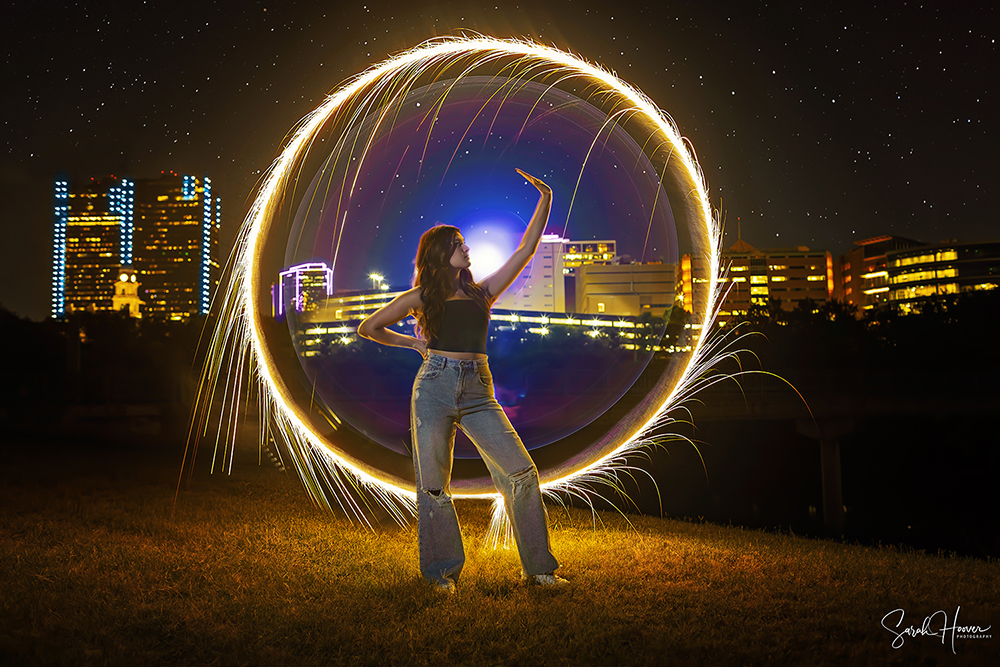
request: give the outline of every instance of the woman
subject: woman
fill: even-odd
[[[536,250],[550,213],[552,192],[542,181],[520,170],[516,170],[541,192],[538,204],[517,250],[496,272],[476,283],[470,273],[469,249],[457,228],[438,224],[423,234],[417,250],[415,285],[362,322],[357,333],[380,344],[415,349],[425,358],[413,386],[411,414],[417,493],[420,572],[444,591],[453,592],[465,561],[462,536],[450,493],[455,429],[460,426],[478,448],[505,503],[521,559],[523,576],[529,583],[550,586],[567,583],[553,572],[559,565],[550,551],[545,511],[540,492],[537,469],[495,397],[487,360],[486,347],[490,307],[529,263]],[[416,336],[403,335],[386,328],[413,314],[417,319]]]

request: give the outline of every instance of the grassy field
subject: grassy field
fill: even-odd
[[[171,516],[180,452],[111,448],[96,456],[93,443],[84,448],[17,442],[4,444],[0,476],[0,664],[119,665],[168,664],[257,665],[494,665],[769,664],[930,665],[993,664],[1000,653],[1000,630],[987,630],[988,640],[952,639],[907,635],[900,649],[892,649],[893,635],[881,626],[883,617],[897,608],[906,611],[902,627],[920,626],[924,618],[941,609],[964,625],[992,626],[1000,620],[1000,565],[996,562],[932,555],[892,548],[874,548],[688,522],[601,514],[595,530],[590,512],[550,507],[553,546],[572,587],[555,591],[522,587],[515,553],[483,547],[489,509],[484,503],[459,503],[469,559],[456,596],[443,597],[417,578],[415,527],[382,526],[373,532],[311,507],[295,479],[249,460],[230,476],[197,474]]]

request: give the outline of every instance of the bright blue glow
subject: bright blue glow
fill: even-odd
[[[197,179],[193,176],[184,175],[182,178],[182,200],[193,200],[197,198]]]
[[[65,313],[65,263],[66,241],[66,229],[68,217],[68,181],[55,181],[55,188],[53,258],[52,307],[51,315],[55,318],[62,318]]]
[[[211,285],[210,276],[210,264],[211,260],[210,247],[210,241],[213,221],[212,208],[211,179],[205,176],[203,190],[203,215],[202,232],[201,275],[199,288],[201,305],[199,313],[203,315],[207,314],[209,310]]]
[[[122,205],[123,221],[123,227],[122,234],[123,244],[122,263],[128,265],[132,264],[134,221],[134,182],[128,179],[124,179],[122,183],[123,199]]]
[[[470,269],[475,279],[479,280],[493,273],[516,249],[527,225],[526,221],[512,212],[504,209],[478,209],[467,213],[449,224],[453,224],[462,230],[472,263]]]
[[[123,179],[121,185],[109,189],[109,208],[111,213],[120,217],[120,265],[131,265],[133,248],[134,214],[134,182],[128,179]]]

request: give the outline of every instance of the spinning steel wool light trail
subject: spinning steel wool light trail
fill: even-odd
[[[571,235],[581,216],[582,199],[589,210],[599,186],[589,185],[597,169],[629,174],[620,190],[633,189],[634,210],[642,214],[614,214],[630,220],[645,216],[645,223],[615,233],[631,235],[641,262],[650,257],[657,236],[669,225],[667,261],[683,264],[687,292],[673,307],[687,311],[687,326],[676,337],[664,372],[646,381],[651,388],[613,427],[569,446],[566,437],[535,452],[544,494],[591,497],[602,484],[618,489],[619,475],[634,470],[629,460],[659,439],[650,433],[673,421],[684,400],[720,376],[705,373],[727,350],[727,340],[709,338],[719,300],[719,224],[710,207],[706,183],[691,150],[670,119],[649,99],[616,75],[563,51],[531,42],[478,36],[434,39],[371,67],[329,96],[291,131],[288,142],[263,179],[259,192],[237,238],[228,280],[215,301],[219,317],[203,373],[191,441],[215,435],[213,469],[231,467],[238,408],[247,400],[249,376],[256,385],[264,432],[277,442],[285,468],[295,469],[314,501],[330,508],[338,504],[351,515],[369,523],[374,502],[404,523],[416,497],[402,454],[352,441],[337,405],[323,404],[317,377],[303,359],[289,352],[287,333],[276,326],[269,312],[270,284],[305,234],[295,212],[323,210],[322,239],[334,273],[357,258],[357,249],[344,239],[363,233],[364,210],[385,220],[389,189],[443,189],[465,156],[477,149],[491,167],[504,166],[519,141],[550,155],[564,138],[576,172],[561,173],[568,188],[555,191],[565,200],[565,220],[554,216],[551,225]],[[494,539],[503,533],[502,505],[483,468],[457,469],[452,488],[456,497],[490,497],[496,502]],[[546,120],[569,118],[565,126],[584,127],[583,117],[602,119],[587,130],[589,140],[575,143]],[[297,183],[318,165],[320,174],[308,190]],[[392,172],[377,184],[370,182],[384,165]],[[530,146],[517,158],[530,171]],[[567,316],[565,323],[578,325],[589,316]],[[212,405],[225,405],[217,420],[211,418]],[[602,336],[597,318],[589,336]],[[360,279],[376,285],[367,270]]]

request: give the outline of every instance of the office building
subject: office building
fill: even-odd
[[[828,251],[814,251],[804,246],[766,250],[759,250],[740,238],[734,245],[721,254],[721,265],[728,268],[728,274],[722,281],[721,289],[728,291],[719,311],[718,322],[725,322],[735,317],[746,315],[754,306],[767,306],[771,299],[778,299],[783,310],[793,310],[806,299],[823,304],[832,298],[834,289],[834,266],[832,256]]]
[[[661,318],[675,300],[676,274],[674,264],[652,263],[584,264],[576,267],[575,292],[575,313],[583,315],[599,315],[638,316],[647,312]]]
[[[864,311],[889,303],[889,286],[887,260],[887,253],[922,246],[921,242],[905,238],[888,235],[883,235],[853,242],[856,247],[849,253],[840,257],[836,263],[833,298],[856,307],[860,316]]]
[[[576,286],[581,266],[613,264],[617,260],[615,240],[574,241],[562,238],[557,235],[544,235],[532,261],[515,281],[511,288],[499,299],[495,307],[506,310],[555,313],[584,312],[577,310]]]
[[[221,224],[221,199],[213,196],[211,179],[163,171],[159,177],[136,181],[134,249],[134,266],[139,276],[147,314],[158,319],[183,320],[191,316],[207,314],[220,277],[218,234]]]
[[[578,267],[585,265],[611,263],[617,256],[615,240],[572,241],[563,239],[563,274],[569,276],[574,276]]]
[[[274,299],[274,315],[276,319],[283,320],[289,312],[301,313],[316,310],[324,306],[333,293],[333,271],[323,262],[311,262],[290,267],[279,273],[278,283],[272,287]]]
[[[496,308],[515,311],[556,312],[566,312],[566,295],[564,272],[564,246],[570,242],[555,235],[543,235],[532,260],[510,287],[495,304]]]
[[[51,315],[60,318],[76,310],[109,310],[113,308],[114,286],[122,266],[132,262],[134,186],[132,181],[111,176],[103,179],[93,179],[71,192],[67,180],[56,180],[55,187]]]
[[[891,250],[886,253],[883,288],[878,293],[903,314],[919,311],[922,302],[935,296],[973,291],[997,289],[1000,284],[1000,242],[978,243],[946,242],[910,248]]]

